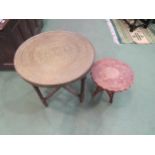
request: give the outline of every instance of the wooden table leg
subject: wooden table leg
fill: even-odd
[[[68,91],[69,92],[76,96],[78,96],[80,100],[80,102],[83,102],[85,94],[85,87],[86,77],[85,77],[81,79],[81,83],[80,94],[70,87],[68,86],[59,86],[55,87],[55,90],[54,90],[46,96],[44,97],[41,92],[38,86],[35,86],[33,85],[34,88],[42,102],[46,107],[48,106],[47,99],[51,97],[62,87]]]
[[[102,89],[98,86],[96,86],[96,90],[94,92],[92,96],[94,97],[100,92],[104,90]]]
[[[48,104],[47,105],[46,97],[45,99],[41,92],[39,88],[40,87],[34,86],[33,87],[37,93],[41,100],[45,107],[46,106],[47,108]]]
[[[112,103],[113,102],[114,92],[108,91],[107,90],[107,94],[109,95],[109,102]]]
[[[109,97],[109,102],[112,103],[113,102],[114,92],[108,91],[106,91]],[[96,86],[96,90],[94,92],[92,96],[94,97],[95,96],[100,92],[105,90],[103,89],[98,86]]]
[[[46,96],[43,96],[39,88],[39,87],[33,85],[34,88],[41,100],[43,104],[47,107],[48,105],[47,100],[55,94],[61,87],[61,86],[54,87],[56,88]]]
[[[53,96],[61,87],[62,86],[58,86],[53,88],[55,89],[53,90],[45,97],[44,97],[46,100]]]
[[[85,93],[85,88],[86,76],[85,77],[81,79],[81,84],[80,97],[80,102],[82,103],[84,99]]]

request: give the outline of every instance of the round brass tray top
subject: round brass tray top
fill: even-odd
[[[104,58],[104,59],[97,61],[92,68],[92,75],[93,79],[97,85],[106,90],[114,92],[118,92],[120,91],[127,90],[133,83],[134,78],[134,74],[130,67],[130,66],[123,62],[119,60],[112,58]]]
[[[24,42],[17,50],[14,59],[14,64],[16,70],[22,78],[29,82],[37,85],[41,85],[45,86],[65,84],[73,81],[83,76],[88,72],[92,65],[94,61],[95,52],[94,48],[90,42],[84,37],[79,34],[74,32],[60,31],[53,31],[49,32],[41,33],[33,37]]]

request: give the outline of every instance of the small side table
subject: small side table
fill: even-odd
[[[131,85],[133,83],[134,75],[132,71],[128,65],[118,60],[111,58],[106,58],[95,63],[92,69],[92,77],[97,86],[96,85],[96,90],[94,91],[93,96],[97,95],[99,92],[106,91],[109,96],[110,100],[108,101],[112,104],[113,100],[114,93],[119,92],[125,90],[127,90]]]

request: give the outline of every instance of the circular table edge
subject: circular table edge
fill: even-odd
[[[95,58],[95,54],[96,52],[94,47],[92,43],[84,36],[80,33],[76,32],[68,31],[60,30],[62,31],[57,30],[55,31],[50,31],[42,32],[32,37],[31,37],[23,42],[17,49],[16,51],[17,53],[17,51],[22,45],[23,44],[28,41],[40,35],[41,34],[43,34],[53,32],[62,32],[73,33],[87,40],[92,47],[93,51],[93,56],[92,63],[89,68],[84,72],[86,73],[84,73],[78,77],[72,80],[64,82],[65,83],[53,84],[42,84],[35,82],[30,81],[28,80],[19,73],[16,68],[15,62],[16,52],[14,56],[13,62],[16,73],[24,80],[29,83],[36,86],[46,87],[50,86],[49,87],[51,86],[66,85],[66,84],[74,82],[82,78],[91,71],[91,69],[94,64]]]

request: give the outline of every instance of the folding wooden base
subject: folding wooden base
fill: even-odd
[[[65,85],[63,85],[55,86],[53,91],[48,94],[47,96],[43,96],[43,95],[40,90],[39,87],[40,86],[37,86],[33,85],[33,86],[39,97],[44,105],[45,106],[47,107],[48,105],[47,100],[51,97],[61,88],[63,88],[72,94],[78,97],[79,97],[80,102],[83,102],[85,93],[85,85],[86,77],[85,77],[81,79],[81,84],[80,93],[79,93],[75,90],[69,86]]]
[[[93,94],[93,97],[97,95],[97,94],[101,92],[106,91],[109,97],[109,102],[112,103],[113,102],[114,92],[106,90],[105,90],[102,88],[98,86],[97,85],[96,89]]]

